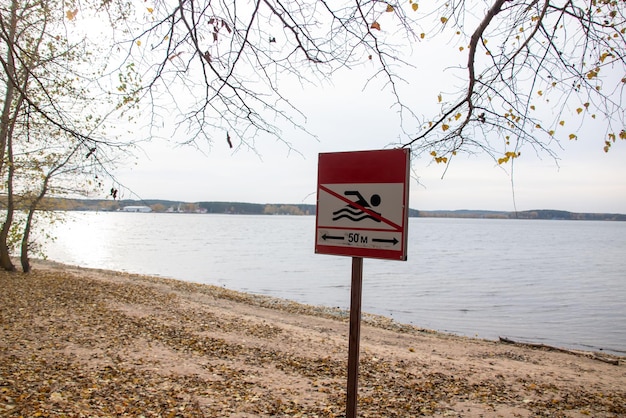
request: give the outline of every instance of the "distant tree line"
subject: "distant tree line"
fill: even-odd
[[[316,206],[311,204],[264,204],[240,202],[185,202],[165,200],[127,200],[46,198],[41,205],[49,210],[72,211],[118,211],[127,206],[148,206],[155,212],[231,214],[270,215],[290,215],[303,216],[316,214]],[[409,209],[409,217],[465,218],[504,219],[575,220],[626,221],[626,214],[596,213],[580,213],[558,210],[533,210],[516,212],[479,210],[446,210],[422,211],[414,209]],[[0,210],[5,206],[4,200],[0,198]]]
[[[448,218],[470,218],[493,219],[523,219],[546,220],[591,220],[614,221],[626,221],[626,214],[596,213],[580,213],[558,210],[547,210],[534,210],[514,212],[502,211],[470,210],[459,210],[447,211],[443,210],[427,211],[415,211],[419,214],[409,216]]]
[[[264,209],[264,214],[273,215],[309,215],[315,213],[315,208],[312,204],[312,208],[305,207],[294,205],[266,205]]]
[[[231,214],[301,215],[315,215],[316,206],[309,204],[263,204],[240,202],[185,202],[166,200],[140,200],[84,199],[48,198],[42,203],[49,210],[72,211],[118,211],[128,206],[146,206],[151,208],[153,212],[196,213]],[[4,204],[0,197],[0,209]]]

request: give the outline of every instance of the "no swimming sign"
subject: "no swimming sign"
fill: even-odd
[[[406,247],[408,215],[408,187],[410,150],[406,149],[328,153],[319,154],[315,253],[325,254],[400,260],[406,260]]]

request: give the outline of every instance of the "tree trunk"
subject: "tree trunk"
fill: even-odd
[[[31,271],[31,267],[29,259],[29,237],[33,218],[36,208],[37,203],[34,203],[29,209],[27,218],[23,233],[21,245],[21,250],[20,259],[23,272],[27,273]]]
[[[11,6],[11,12],[9,30],[7,42],[8,42],[7,55],[7,67],[5,70],[9,76],[6,81],[6,88],[2,113],[0,117],[0,173],[2,172],[6,147],[7,139],[9,135],[10,117],[11,110],[15,93],[15,79],[16,73],[15,66],[15,62],[12,49],[16,34],[17,22],[17,14],[18,0],[13,0]]]
[[[21,251],[20,260],[24,274],[30,272],[31,268],[29,258],[29,246],[30,232],[32,228],[32,222],[36,211],[40,203],[45,196],[48,190],[49,181],[56,171],[58,169],[52,169],[45,177],[39,194],[32,202],[29,206],[28,214],[23,232],[21,246]]]
[[[7,211],[7,217],[0,231],[0,267],[7,271],[17,271],[12,261],[10,255],[10,250],[8,246],[8,237],[13,218],[13,209]]]
[[[2,110],[0,128],[0,174],[2,174],[4,163],[4,156],[9,142],[11,121],[10,114],[12,105],[14,104],[15,86],[15,63],[12,49],[16,34],[18,0],[13,0],[11,6],[11,13],[8,37],[7,60],[8,67],[5,72],[10,76],[7,80],[3,109]],[[8,238],[13,218],[13,201],[11,184],[11,179],[8,179],[9,196],[7,202],[7,209],[5,221],[0,230],[0,267],[8,271],[16,271],[15,267],[12,262],[10,256],[10,250],[8,247]],[[11,169],[9,166],[9,176],[12,176]]]
[[[5,220],[0,231],[0,267],[8,271],[15,271],[16,269],[11,260],[10,253],[10,249],[8,245],[9,240],[8,239],[13,219],[15,205],[13,191],[13,178],[15,169],[13,162],[12,143],[10,137],[7,143],[8,171],[7,178],[7,210]]]

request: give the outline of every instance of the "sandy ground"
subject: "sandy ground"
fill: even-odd
[[[39,262],[31,275],[0,273],[0,417],[34,416],[257,417],[344,417],[349,330],[346,312],[302,305],[291,302],[172,280],[72,267]],[[569,352],[452,336],[401,325],[385,318],[364,315],[361,339],[358,415],[362,417],[408,417],[427,415],[462,417],[626,417],[626,369],[623,358]]]

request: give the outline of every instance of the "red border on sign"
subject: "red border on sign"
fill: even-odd
[[[318,184],[357,183],[403,183],[407,181],[408,149],[393,149],[385,150],[328,153],[320,154],[318,168]]]
[[[358,151],[354,152],[324,153],[319,154],[318,173],[318,186],[315,247],[315,252],[321,254],[388,259],[393,260],[406,260],[407,246],[409,171],[410,149],[392,149],[388,150]],[[396,249],[369,248],[356,246],[328,245],[318,243],[320,229],[337,229],[361,231],[374,231],[374,229],[337,227],[330,225],[319,226],[320,200],[320,195],[322,191],[354,205],[354,202],[348,202],[344,197],[333,192],[322,185],[335,184],[352,184],[385,183],[403,184],[403,191],[402,202],[397,203],[402,206],[403,213],[401,226],[396,224],[373,212],[380,220],[386,223],[402,234],[402,238],[399,242],[400,248]],[[356,207],[371,215],[369,208]]]
[[[406,256],[404,255],[402,250],[395,250],[377,249],[357,247],[327,246],[325,245],[316,245],[316,253],[320,254],[333,255],[370,258],[406,261]],[[403,248],[406,246],[403,242]]]

